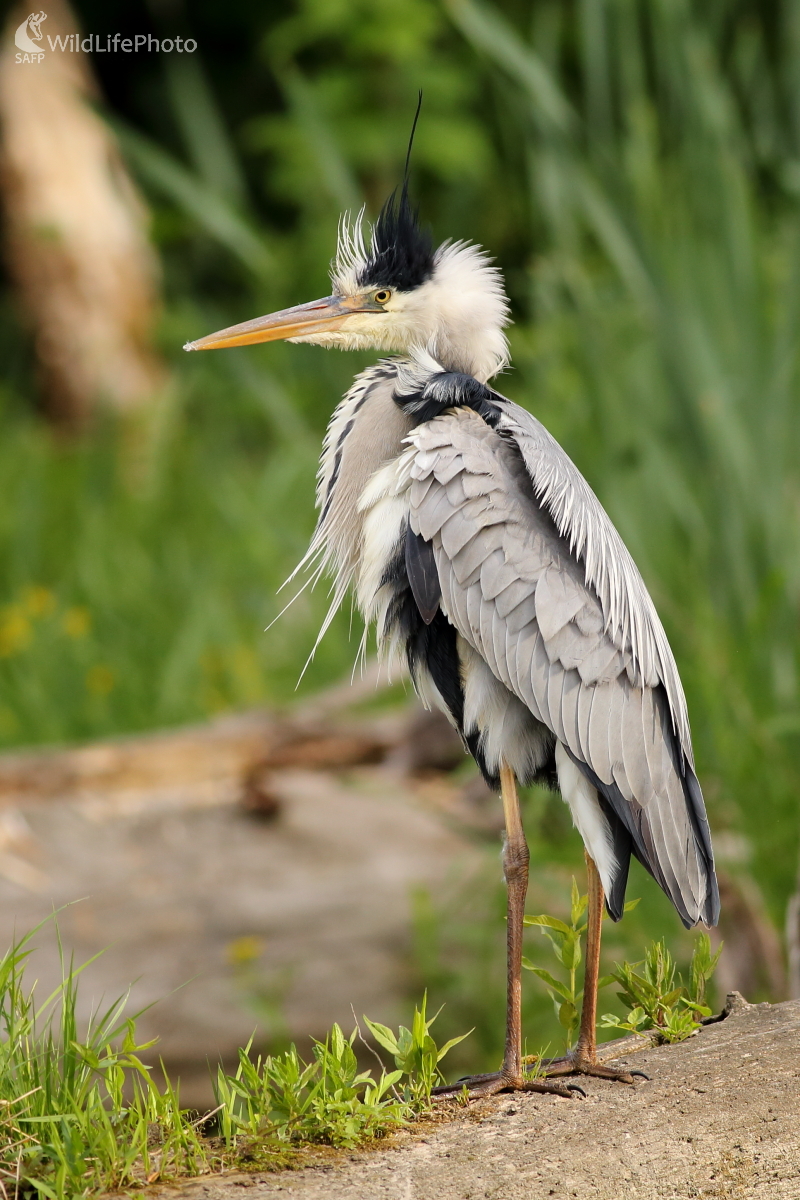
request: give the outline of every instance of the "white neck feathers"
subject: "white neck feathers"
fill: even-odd
[[[434,275],[416,291],[420,311],[430,314],[431,329],[422,345],[447,368],[462,371],[484,383],[508,364],[508,345],[504,330],[509,320],[509,307],[500,272],[481,248],[464,242],[444,243],[436,253]]]

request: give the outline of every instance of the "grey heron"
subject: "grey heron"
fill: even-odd
[[[644,582],[613,524],[578,469],[535,416],[498,392],[489,381],[507,365],[509,307],[500,273],[480,247],[456,240],[435,247],[409,200],[407,175],[365,238],[362,217],[341,219],[330,296],[231,327],[186,345],[193,351],[281,340],[347,349],[370,348],[392,354],[363,371],[333,413],[323,445],[317,488],[318,523],[303,565],[334,575],[331,617],[350,589],[384,653],[404,656],[420,697],[444,710],[490,785],[501,792],[505,820],[504,871],[507,887],[507,1019],[502,1069],[438,1090],[483,1095],[507,1089],[571,1094],[582,1089],[549,1078],[576,1073],[632,1082],[632,1074],[599,1063],[596,1045],[596,1006],[603,903],[614,921],[622,916],[631,855],[643,864],[673,903],[685,926],[717,923],[719,900],[708,822],[694,764],[686,702],[674,658]],[[585,982],[578,1042],[566,1058],[547,1063],[547,1078],[527,1078],[523,1061],[520,1005],[523,919],[530,861],[515,785],[541,782],[560,791],[584,843],[589,883]]]

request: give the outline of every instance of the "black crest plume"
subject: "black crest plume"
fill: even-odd
[[[420,92],[408,147],[403,180],[399,196],[395,190],[386,201],[374,226],[370,256],[358,276],[358,283],[363,286],[383,285],[405,291],[413,290],[432,276],[434,264],[433,244],[430,231],[420,227],[418,209],[411,204],[408,193],[410,157],[422,101]]]

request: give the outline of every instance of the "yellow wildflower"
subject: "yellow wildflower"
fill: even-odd
[[[52,613],[56,605],[56,599],[52,591],[42,585],[31,585],[22,590],[21,603],[28,614],[33,617],[43,617]]]
[[[262,939],[252,935],[246,935],[238,938],[229,943],[226,949],[228,961],[235,966],[242,966],[251,963],[261,955],[263,948]]]
[[[106,664],[97,664],[89,669],[86,676],[86,686],[90,693],[97,696],[106,696],[112,691],[115,685],[115,674]]]
[[[25,649],[33,638],[33,630],[29,619],[19,604],[12,604],[0,609],[0,658],[9,657]]]
[[[76,606],[68,609],[64,614],[61,622],[63,630],[70,638],[77,639],[83,638],[89,631],[91,624],[91,617],[88,609],[82,606]]]

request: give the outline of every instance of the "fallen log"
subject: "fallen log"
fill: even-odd
[[[435,895],[454,871],[477,870],[483,856],[438,804],[430,804],[400,769],[374,763],[397,751],[410,728],[407,708],[375,716],[349,715],[336,688],[291,713],[256,712],[226,717],[204,725],[64,749],[0,755],[0,948],[65,904],[58,918],[63,944],[79,963],[105,950],[81,981],[82,1020],[98,1000],[122,994],[132,982],[132,1011],[157,1003],[140,1021],[144,1038],[159,1037],[156,1053],[181,1080],[183,1101],[200,1108],[212,1101],[208,1062],[232,1062],[258,1026],[258,1041],[286,1035],[302,1042],[325,1033],[333,1021],[352,1022],[351,1007],[397,1021],[403,1014],[411,923],[411,894],[421,887]],[[44,927],[31,967],[45,995],[61,977],[55,934]]]

